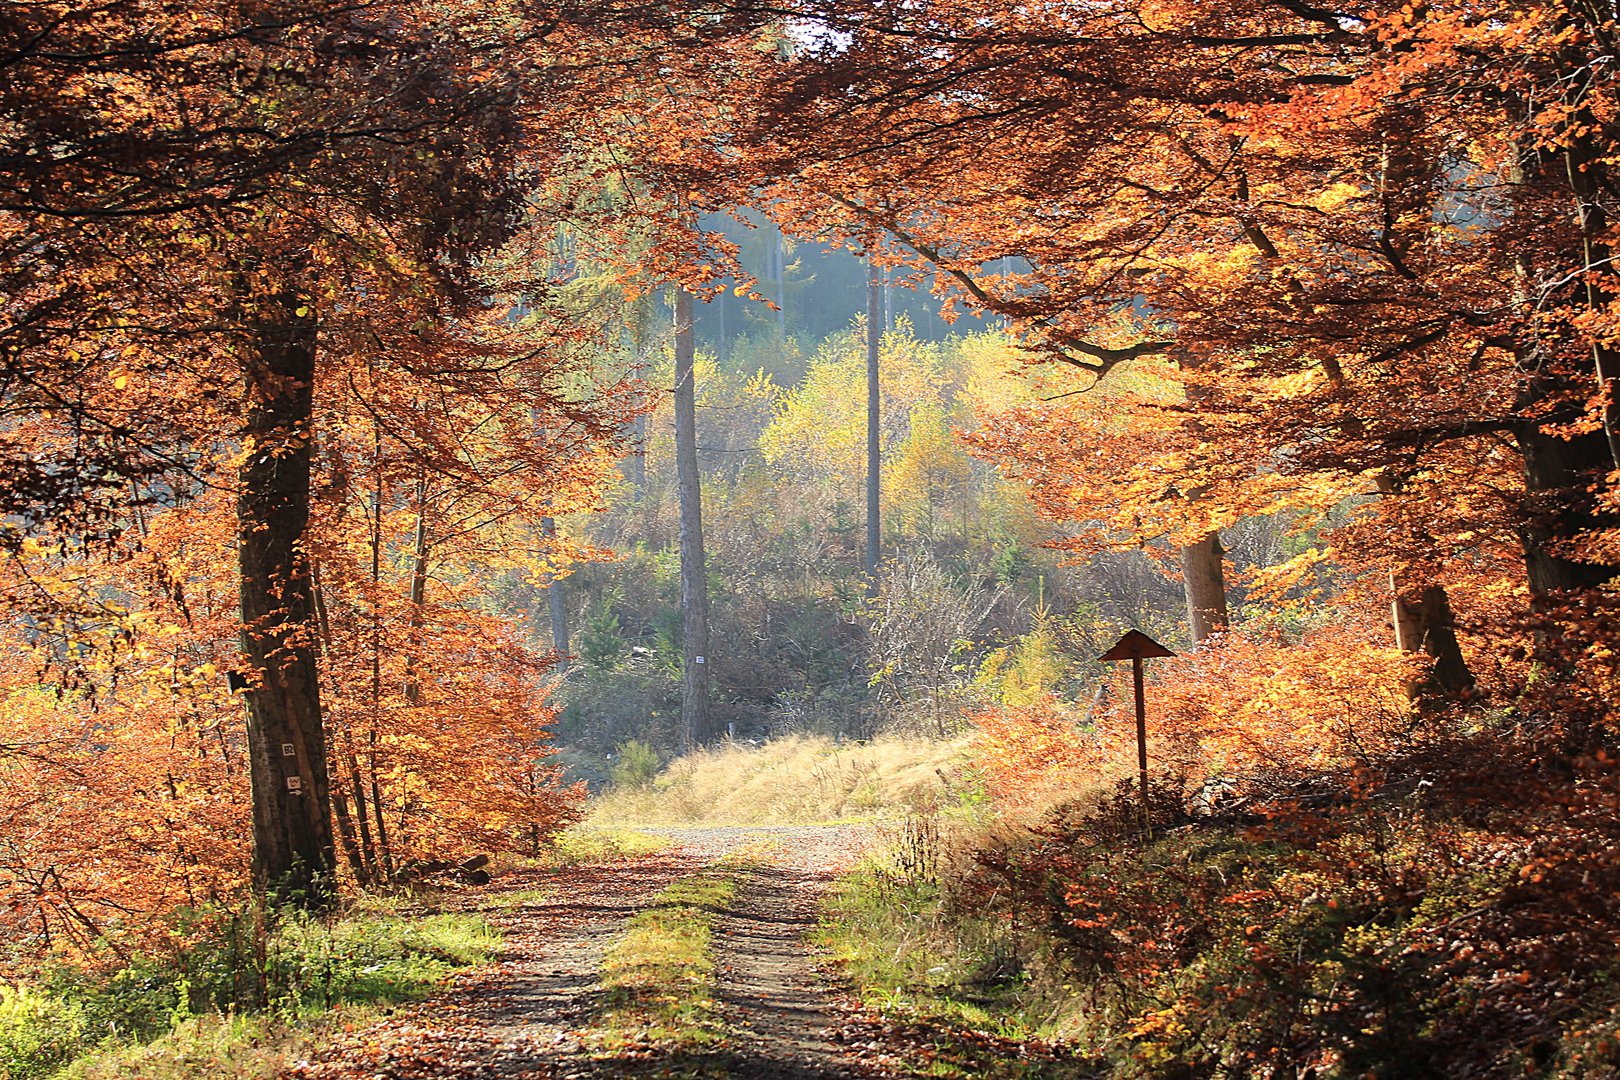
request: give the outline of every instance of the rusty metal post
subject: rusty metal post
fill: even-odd
[[[1147,761],[1144,677],[1144,659],[1151,657],[1168,657],[1176,654],[1135,629],[1129,631],[1110,649],[1098,659],[1103,662],[1114,662],[1128,659],[1132,661],[1136,716],[1136,725],[1141,805],[1144,831],[1148,832],[1151,828],[1149,809],[1149,785]]]
[[[1144,682],[1144,662],[1142,657],[1132,657],[1135,700],[1137,741],[1142,812],[1145,826],[1150,822],[1149,809],[1149,785],[1146,740],[1146,728]]]

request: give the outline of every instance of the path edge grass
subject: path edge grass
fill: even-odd
[[[864,1012],[845,1040],[881,1042],[885,1054],[908,1075],[991,1080],[1075,1080],[1099,1076],[1099,1067],[1067,1042],[1065,1004],[1053,1001],[1026,972],[1010,966],[999,945],[1005,930],[967,911],[944,912],[937,865],[938,852],[925,850],[937,833],[902,830],[855,867],[838,877],[821,899],[819,924],[809,937],[829,975],[844,984]]]
[[[206,943],[193,947],[184,959],[190,974],[159,959],[137,959],[108,973],[65,966],[43,971],[39,980],[5,988],[0,1016],[0,1080],[98,1080],[102,1077],[137,1075],[150,1080],[225,1075],[247,1077],[274,1076],[300,1057],[311,1056],[334,1031],[370,1023],[392,1006],[429,997],[459,971],[493,958],[501,941],[499,930],[480,914],[424,910],[419,897],[366,897],[332,918],[289,918],[271,935],[265,950],[268,1003],[252,1010],[213,1000],[197,973],[221,962]]]

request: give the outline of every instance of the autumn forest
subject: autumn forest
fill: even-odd
[[[1413,1078],[1620,1077],[1620,221],[1620,10],[1586,0],[1328,3],[1311,0],[606,0],[0,0],[0,1077],[706,1077]]]

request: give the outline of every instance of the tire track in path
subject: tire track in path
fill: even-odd
[[[647,830],[669,837],[672,848],[654,855],[552,872],[529,871],[503,875],[495,888],[462,895],[462,910],[481,911],[501,928],[505,940],[498,960],[458,976],[444,992],[334,1040],[315,1062],[302,1063],[285,1075],[298,1080],[559,1080],[646,1075],[843,1080],[864,1074],[826,1032],[839,1021],[833,996],[815,971],[802,936],[815,922],[818,899],[836,869],[851,862],[862,845],[864,830],[845,826]],[[591,1057],[579,1037],[597,1011],[599,970],[604,952],[628,920],[676,877],[697,871],[745,845],[765,852],[756,868],[746,871],[736,899],[716,920],[715,955],[722,1013],[736,1036],[719,1052],[692,1059]]]
[[[732,1075],[746,1077],[779,1077],[790,1080],[865,1076],[830,1034],[843,1017],[811,962],[803,937],[817,924],[817,900],[827,884],[826,873],[778,863],[750,871],[739,890],[735,904],[718,928],[717,966],[721,973],[720,999],[736,1037]]]
[[[316,1061],[294,1069],[287,1075],[302,1080],[482,1080],[511,1077],[552,1078],[566,1076],[579,1047],[570,1030],[595,987],[602,951],[628,918],[675,877],[702,862],[702,857],[679,850],[554,872],[526,871],[501,876],[497,888],[462,895],[463,903],[451,906],[486,914],[504,933],[498,960],[458,976],[445,991],[422,1002],[396,1009],[387,1019],[348,1034],[327,1047]]]

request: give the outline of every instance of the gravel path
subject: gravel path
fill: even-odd
[[[720,924],[717,963],[721,972],[721,999],[729,1025],[738,1033],[731,1076],[783,1077],[789,1080],[860,1075],[828,1032],[842,1019],[817,972],[811,967],[803,936],[817,924],[817,899],[826,882],[826,874],[777,864],[751,872],[739,890],[735,905]]]
[[[673,847],[654,855],[551,873],[528,872],[504,875],[489,889],[469,895],[468,910],[481,910],[502,928],[506,940],[499,960],[462,975],[441,996],[398,1010],[384,1021],[355,1032],[287,1075],[308,1080],[407,1080],[411,1078],[591,1078],[636,1075],[692,1075],[719,1077],[845,1078],[863,1075],[827,1032],[840,1019],[832,994],[815,971],[802,935],[815,924],[817,900],[838,869],[853,862],[864,845],[867,831],[857,826],[785,827],[646,830],[670,838]],[[747,872],[734,902],[716,924],[716,957],[723,1017],[736,1036],[724,1051],[695,1060],[595,1059],[586,1054],[580,1036],[596,1010],[597,974],[604,951],[628,920],[668,883],[743,848],[759,856],[760,866]]]

